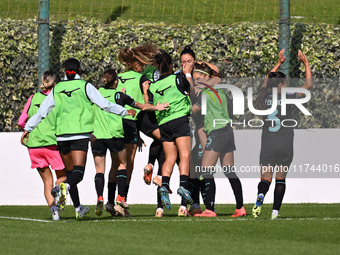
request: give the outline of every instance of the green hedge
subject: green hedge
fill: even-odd
[[[199,60],[216,63],[225,77],[240,77],[263,78],[277,60],[278,44],[278,23],[264,23],[260,24],[244,23],[229,25],[217,25],[205,24],[194,26],[170,26],[162,24],[137,24],[130,21],[116,21],[108,25],[103,25],[98,21],[79,18],[78,20],[63,24],[63,23],[50,22],[50,67],[60,71],[60,64],[69,57],[74,57],[81,60],[84,79],[91,81],[94,85],[98,85],[100,75],[106,68],[114,68],[122,72],[122,67],[118,62],[117,53],[120,48],[128,46],[132,47],[150,41],[159,47],[166,50],[173,56],[176,68],[179,68],[179,54],[186,44],[192,45]],[[35,92],[37,87],[37,71],[38,49],[37,22],[33,20],[22,21],[6,19],[0,21],[0,78],[1,82],[0,95],[0,131],[18,131],[17,120],[29,95]],[[312,69],[313,77],[320,77],[339,78],[340,60],[339,46],[340,30],[339,26],[320,24],[315,25],[295,23],[291,25],[292,49],[292,77],[303,77],[303,67],[296,61],[295,56],[298,49],[304,51],[309,58]],[[338,84],[328,87],[325,83],[324,87],[318,87],[313,89],[320,99],[309,103],[313,113],[313,117],[300,124],[300,128],[317,127],[339,127],[339,89]],[[323,108],[324,103],[332,101]],[[322,112],[326,108],[328,112]]]

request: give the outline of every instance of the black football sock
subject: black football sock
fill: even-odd
[[[286,188],[285,179],[277,179],[276,182],[274,193],[274,197],[273,210],[277,210],[279,211],[282,204],[282,202],[285,192]]]
[[[192,195],[194,188],[194,179],[189,178],[188,181],[188,186],[189,188],[188,189]]]
[[[165,161],[165,156],[164,151],[162,145],[160,148],[160,152],[157,159],[159,167],[158,168],[158,172],[157,174],[161,176],[162,174],[162,167]]]
[[[207,174],[202,177],[205,179],[203,179],[205,187],[206,199],[206,209],[213,211],[214,211],[215,199],[216,188],[214,178],[212,174]]]
[[[124,192],[125,196],[125,200],[127,201],[128,194],[129,190],[129,185],[126,184]]]
[[[64,182],[69,184],[71,188],[75,186],[80,182],[82,181],[84,175],[85,167],[83,166],[74,166],[73,170],[69,176],[68,176],[66,181]]]
[[[169,192],[170,187],[169,189],[169,185],[170,177],[166,176],[162,176],[162,187],[165,187]]]
[[[76,186],[71,187],[70,185],[69,193],[74,206],[76,208],[80,206],[80,202],[78,189],[77,186]],[[73,173],[72,172],[74,171],[66,171],[66,175],[68,180],[69,178]]]
[[[199,182],[201,193],[202,199],[205,206],[206,206],[206,197],[205,184],[203,180],[199,180]]]
[[[95,176],[94,180],[95,182],[95,186],[97,194],[98,197],[103,196],[104,184],[105,180],[104,179],[104,174],[102,173],[97,173]]]
[[[189,177],[186,175],[180,175],[180,187],[181,185],[184,189],[189,190]]]
[[[117,183],[115,182],[108,182],[108,201],[110,204],[114,204],[115,197],[116,187]]]
[[[236,209],[241,209],[243,205],[243,199],[242,186],[240,181],[236,174],[233,172],[232,172],[227,175],[227,176],[233,191],[235,197],[236,203]]]
[[[126,169],[122,169],[117,171],[117,177],[118,191],[118,195],[122,196],[120,197],[124,197],[126,196],[125,191],[126,184],[127,178],[127,171]]]
[[[200,183],[199,179],[195,178],[194,180],[193,178],[193,185],[192,198],[194,202],[194,203],[199,204],[200,204],[199,195],[200,185]]]
[[[270,182],[266,180],[261,180],[258,185],[258,195],[261,194],[263,194],[265,196],[269,189],[271,182]]]

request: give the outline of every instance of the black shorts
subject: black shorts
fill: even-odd
[[[260,159],[260,165],[265,166],[285,166],[289,167],[293,159],[293,143],[283,143],[279,144],[262,144],[261,146]]]
[[[145,135],[150,136],[152,132],[158,128],[158,125],[156,117],[155,112],[146,111],[142,111],[138,114],[137,123],[137,129],[144,133]]]
[[[161,137],[161,141],[171,142],[175,141],[176,138],[186,136],[190,136],[190,129],[189,120],[188,116],[184,116],[170,121],[159,126]]]
[[[138,137],[138,133],[136,121],[133,120],[123,119],[124,138],[124,143],[127,144],[137,144]]]
[[[63,154],[65,155],[71,152],[72,151],[88,151],[89,138],[85,138],[85,139],[72,140],[66,141],[57,141],[57,150],[58,150]]]
[[[91,144],[92,153],[95,154],[105,155],[107,150],[107,149],[111,152],[113,152],[117,154],[121,151],[125,149],[124,139],[122,138],[113,138],[109,139],[97,139],[92,143]]]
[[[207,142],[205,146],[205,151],[210,151],[212,150],[216,152],[223,153],[227,153],[232,152],[236,150],[234,139],[234,135],[233,130],[230,126],[226,126],[226,127],[219,129],[211,131],[207,136]]]

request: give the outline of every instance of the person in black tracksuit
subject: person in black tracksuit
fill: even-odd
[[[293,158],[293,147],[294,133],[292,127],[294,123],[285,122],[285,126],[282,125],[282,120],[287,119],[292,119],[291,112],[291,105],[287,105],[287,115],[281,115],[281,89],[287,86],[286,76],[282,72],[278,72],[279,67],[285,62],[284,49],[279,52],[279,61],[270,72],[267,76],[256,100],[256,108],[260,110],[271,109],[273,102],[272,92],[273,88],[277,88],[278,95],[277,102],[277,108],[269,115],[264,117],[269,121],[264,121],[261,142],[260,162],[261,168],[261,180],[258,185],[258,193],[256,202],[252,210],[253,217],[257,218],[260,214],[264,198],[269,189],[274,171],[276,174],[276,181],[274,193],[274,201],[271,219],[277,219],[286,188],[285,181],[288,170]],[[306,72],[306,80],[302,88],[309,89],[312,87],[311,72],[306,56],[299,50],[298,55],[299,60],[304,64]],[[285,98],[298,98],[303,96],[303,93],[295,93],[291,94],[287,94]]]

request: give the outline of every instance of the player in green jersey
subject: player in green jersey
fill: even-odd
[[[56,178],[55,186],[66,180],[66,176],[65,167],[58,151],[57,150],[57,143],[55,135],[54,120],[54,112],[47,116],[32,132],[28,141],[22,141],[25,146],[27,146],[31,161],[31,169],[36,168],[44,184],[44,194],[48,205],[52,213],[52,220],[59,220],[58,204],[56,204],[52,195],[51,194],[51,190],[54,186],[53,181],[53,176],[51,169],[55,170]],[[40,87],[41,91],[36,93],[29,98],[19,119],[18,125],[23,129],[28,120],[36,113],[43,102],[56,84],[58,80],[57,74],[52,71],[47,71],[42,75]]]
[[[112,164],[109,177],[110,183],[114,184],[109,186],[109,191],[108,202],[105,207],[107,211],[114,215],[117,210],[123,217],[128,208],[126,201],[125,194],[127,175],[127,155],[124,140],[124,136],[123,121],[122,117],[108,113],[100,109],[98,106],[94,105],[94,131],[92,135],[92,143],[91,143],[96,169],[95,184],[98,197],[96,211],[96,213],[99,217],[102,213],[105,166],[105,161],[106,151],[109,150],[111,154]],[[147,104],[143,104],[136,102],[133,98],[121,91],[117,90],[118,81],[116,71],[111,69],[104,72],[102,79],[104,87],[99,88],[99,91],[103,97],[113,103],[123,106],[128,106],[145,111],[159,111],[167,109],[168,103],[160,104],[155,106]],[[116,183],[118,184],[118,195],[116,199],[117,206],[113,206],[114,202]],[[129,111],[136,111],[132,109]]]
[[[118,56],[119,60],[125,67],[125,72],[118,75],[118,89],[125,88],[127,94],[134,98],[135,101],[144,104],[146,102],[142,92],[143,83],[150,80],[142,74],[145,66],[151,64],[152,64],[154,54],[157,51],[155,47],[149,44],[142,45],[132,48],[127,47],[120,50]],[[129,185],[134,167],[134,161],[137,149],[141,150],[144,143],[139,135],[138,121],[143,113],[139,110],[137,110],[137,115],[133,118],[128,117],[123,119],[124,133],[124,141],[127,151],[127,169],[128,175],[126,193],[128,195]]]
[[[58,148],[67,171],[67,180],[59,184],[59,189],[52,189],[52,194],[58,201],[61,208],[65,208],[67,192],[69,192],[75,208],[76,215],[76,219],[82,219],[85,214],[89,212],[89,207],[84,207],[80,204],[77,184],[82,181],[84,175],[89,141],[90,136],[93,131],[93,104],[97,104],[102,109],[108,112],[123,116],[130,114],[124,107],[110,102],[101,96],[100,92],[91,84],[81,79],[79,75],[80,71],[80,62],[76,59],[72,58],[65,61],[64,65],[65,69],[65,80],[58,83],[44,101],[36,114],[29,119],[25,126],[25,131],[21,138],[29,138],[29,134],[54,108],[55,118],[55,131]]]
[[[182,198],[181,206],[179,209],[179,216],[187,216],[188,214],[186,207],[188,203],[192,204],[192,200],[191,195],[188,189],[190,150],[190,129],[188,116],[190,112],[190,100],[188,94],[190,87],[190,83],[183,74],[173,74],[172,61],[171,56],[166,52],[162,50],[155,56],[155,65],[162,75],[156,82],[144,87],[144,96],[148,96],[147,91],[149,90],[153,97],[151,101],[155,104],[167,101],[171,104],[168,110],[160,112],[156,112],[156,116],[160,131],[163,147],[165,154],[165,161],[162,168],[162,186],[159,191],[160,191],[162,201],[166,209],[171,209],[171,205],[169,197],[169,183],[173,168],[179,154],[180,186],[177,192]]]
[[[215,167],[218,158],[220,158],[223,167],[227,170],[233,168],[234,160],[233,151],[235,150],[234,137],[232,128],[228,124],[220,125],[214,125],[214,119],[222,119],[230,121],[227,95],[223,89],[216,89],[212,86],[206,85],[206,83],[212,76],[216,76],[216,72],[210,68],[207,64],[203,63],[200,64],[196,63],[193,75],[196,84],[200,83],[203,87],[201,88],[215,98],[207,97],[207,112],[204,118],[203,128],[204,132],[201,132],[199,138],[199,142],[204,150],[202,161],[202,169]],[[206,207],[206,211],[201,214],[196,214],[195,217],[215,217],[216,213],[214,212],[215,188],[215,183],[212,172],[202,173],[203,181],[205,185],[204,190],[206,199],[205,203]],[[246,212],[243,206],[242,186],[240,181],[236,174],[232,171],[224,171],[225,174],[228,178],[233,190],[237,204],[235,212],[232,217],[246,216]],[[201,103],[199,99],[193,107],[193,112],[198,112],[201,107]]]

